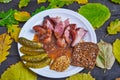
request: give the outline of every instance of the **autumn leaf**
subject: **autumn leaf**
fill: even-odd
[[[32,16],[44,10],[46,10],[45,6],[40,6],[42,7],[38,8],[33,12],[32,11]]]
[[[32,16],[42,11],[53,8],[55,7],[49,5],[48,7],[42,6],[39,8],[37,8],[33,13],[32,11]]]
[[[0,0],[0,3],[8,3],[12,1],[13,0]]]
[[[112,2],[120,4],[120,0],[111,0]]]
[[[78,13],[79,13],[85,17],[92,25],[94,29],[98,29],[99,28],[109,19],[111,15],[110,11],[108,7],[102,4],[98,3],[88,3],[88,4],[81,6],[79,10],[78,8]]]
[[[73,75],[66,79],[67,80],[95,80],[95,78],[93,78],[90,74],[82,73],[78,73],[74,75]]]
[[[9,68],[1,75],[1,79],[0,80],[37,80],[37,75],[29,70],[24,66],[22,62],[19,62],[14,65],[11,65],[10,68]]]
[[[24,22],[28,20],[31,16],[29,15],[31,14],[26,11],[20,11],[22,12],[18,11],[14,13],[14,17],[17,21]]]
[[[73,3],[75,1],[73,0],[48,0],[49,3],[50,1],[50,6],[55,7],[63,7],[65,5],[69,5]]]
[[[108,34],[117,34],[117,32],[120,32],[120,20],[118,19],[115,20],[110,22],[110,26],[107,27]]]
[[[17,43],[18,41],[18,39],[19,33],[21,29],[22,28],[17,27],[20,25],[7,25],[8,33],[10,34],[11,38],[15,40]]]
[[[101,68],[106,69],[111,69],[115,61],[115,56],[114,58],[112,46],[110,43],[105,42],[101,40],[98,44],[100,52],[99,50],[99,52],[98,56],[96,60],[96,65]]]
[[[76,0],[76,2],[78,2],[80,4],[87,4],[88,2],[88,0]]]
[[[38,4],[46,2],[48,0],[37,0],[37,2]]]
[[[115,57],[120,64],[120,39],[116,39],[114,43],[113,44],[113,52]]]
[[[16,10],[9,9],[11,10],[9,10],[5,12],[4,11],[0,12],[0,26],[4,26],[10,24],[18,24],[18,23],[14,18],[14,12],[15,14]]]
[[[12,47],[11,46],[12,41],[10,36],[6,33],[2,34],[0,36],[0,65],[4,60],[5,62],[6,58],[9,54],[8,50]]]
[[[26,7],[30,1],[31,0],[20,0],[19,5],[18,4],[19,8]]]

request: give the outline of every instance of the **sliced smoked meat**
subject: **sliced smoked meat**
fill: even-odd
[[[73,40],[72,45],[71,43],[72,47],[73,47],[79,43],[85,35],[87,32],[88,31],[82,28],[77,28],[75,32],[74,31],[72,32]]]

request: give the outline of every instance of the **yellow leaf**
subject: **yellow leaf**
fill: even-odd
[[[18,8],[19,6],[20,10],[22,7],[25,7],[29,4],[30,0],[19,0]]]
[[[92,77],[91,74],[87,73],[89,74],[83,73],[78,73],[74,75],[73,75],[66,79],[67,80],[94,80],[96,79]]]
[[[46,0],[37,0],[37,2],[38,4],[46,2]]]
[[[120,46],[119,48],[120,44],[120,39],[116,39],[114,43],[113,44],[113,52],[116,59],[120,64]]]
[[[14,17],[17,21],[24,22],[28,20],[31,16],[30,13],[29,13],[26,11],[22,11],[20,12],[18,11],[14,13]]]
[[[1,75],[1,79],[0,80],[37,80],[37,75],[36,74],[32,72],[24,66],[22,62],[19,62],[14,65],[11,65],[10,68],[9,68]]]
[[[18,25],[7,25],[8,31],[9,35],[10,33],[11,38],[15,40],[17,43],[18,39],[19,33],[21,29],[21,28],[18,27]]]
[[[76,2],[78,2],[80,4],[87,4],[88,2],[88,0],[76,0]]]
[[[9,53],[8,50],[10,49],[11,45],[10,45],[12,42],[11,37],[6,33],[2,34],[0,36],[0,64],[4,61],[6,60],[6,55],[7,57]]]

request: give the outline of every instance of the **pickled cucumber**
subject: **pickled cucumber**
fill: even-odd
[[[45,53],[44,49],[41,48],[41,49],[32,48],[23,46],[20,48],[20,50],[23,54],[30,55],[38,55],[42,53]]]
[[[42,60],[48,56],[48,54],[44,53],[39,55],[34,56],[26,55],[21,56],[21,59],[28,62],[38,62]]]
[[[18,40],[18,42],[22,45],[33,48],[41,48],[42,46],[42,44],[41,43],[29,40],[23,37],[20,37]]]
[[[28,67],[35,68],[42,68],[50,64],[51,59],[49,58],[45,58],[45,59],[41,61],[36,63],[26,62],[26,64],[24,64]]]

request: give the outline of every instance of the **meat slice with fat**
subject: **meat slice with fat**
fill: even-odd
[[[67,43],[70,44],[72,40],[70,32],[70,26],[69,26],[65,29],[64,33],[64,37]]]
[[[58,21],[60,22],[55,25],[54,33],[56,38],[58,38],[62,37],[65,29],[69,24],[69,19],[64,20],[66,21]]]
[[[87,32],[88,31],[82,28],[77,28],[75,32],[72,33],[73,39],[73,41],[71,45],[73,46],[71,47],[73,47],[80,42],[83,37],[84,37]]]
[[[49,29],[54,30],[54,24],[50,18],[48,17],[44,19],[43,24],[44,28],[45,28]]]

